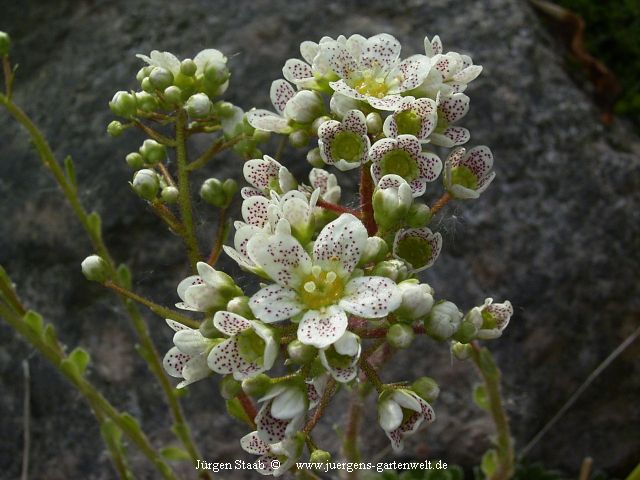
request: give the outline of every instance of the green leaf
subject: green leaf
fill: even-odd
[[[44,332],[44,326],[43,317],[36,312],[32,311],[28,311],[23,318],[24,322],[27,323],[31,330],[39,336],[42,336]]]
[[[54,325],[50,324],[46,324],[43,334],[43,338],[46,344],[57,351],[60,347]]]
[[[123,288],[130,290],[132,287],[132,275],[130,270],[126,264],[120,264],[117,269],[116,273],[118,282]]]
[[[233,417],[241,421],[241,422],[250,424],[252,423],[248,416],[242,407],[241,402],[236,398],[232,398],[234,399],[227,400],[226,403],[227,412]]]
[[[64,358],[61,362],[59,367],[61,371],[67,375],[67,376],[72,377],[77,379],[81,377],[80,373],[76,364],[67,358]]]
[[[184,450],[180,448],[174,447],[165,447],[160,450],[161,456],[170,461],[183,461],[190,460],[190,455]]]
[[[483,455],[481,463],[481,469],[485,476],[489,478],[495,473],[498,463],[498,458],[497,451],[493,449],[490,449]]]
[[[103,437],[113,445],[117,445],[119,443],[122,436],[122,431],[112,420],[107,418],[102,422],[100,427]]]
[[[88,225],[91,235],[95,238],[101,238],[101,219],[100,215],[96,212],[92,212],[92,213],[88,215],[87,219]]]
[[[120,414],[121,421],[123,422],[125,427],[131,430],[139,432],[141,431],[140,426],[137,420],[132,416],[128,413],[124,413]]]
[[[74,164],[71,156],[67,156],[64,160],[64,165],[67,177],[74,190],[77,190],[77,182]]]
[[[486,388],[484,384],[477,384],[473,390],[473,400],[476,405],[481,408],[485,410],[489,410],[490,406],[489,397]]]
[[[80,347],[76,347],[68,356],[68,360],[72,362],[76,367],[80,375],[84,375],[87,367],[90,361],[90,356],[88,352]]]

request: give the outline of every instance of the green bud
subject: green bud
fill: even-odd
[[[302,130],[298,130],[289,134],[289,143],[295,148],[302,148],[308,144],[310,137],[307,131]]]
[[[136,75],[136,79],[140,84],[149,74],[150,70],[151,69],[147,66],[140,68]]]
[[[197,66],[193,60],[191,59],[185,59],[181,62],[180,69],[180,73],[188,77],[194,76],[197,70]]]
[[[136,102],[139,109],[145,112],[151,112],[155,110],[158,106],[156,98],[148,92],[143,91],[141,92],[136,92],[135,95]]]
[[[141,82],[141,87],[143,91],[148,93],[150,94],[154,93],[155,89],[155,88],[151,81],[149,77],[145,77]]]
[[[132,186],[138,195],[143,198],[150,201],[156,198],[159,188],[159,181],[156,172],[150,169],[143,169],[136,172],[133,178]]]
[[[260,397],[264,396],[271,385],[272,381],[270,377],[263,373],[254,376],[246,379],[242,381],[242,390],[248,395],[255,397]]]
[[[101,257],[97,255],[91,255],[84,259],[81,264],[82,272],[87,280],[102,283],[109,279],[109,270],[107,262]]]
[[[332,119],[328,116],[324,115],[315,119],[312,124],[312,132],[317,135],[318,130],[322,124]]]
[[[138,170],[144,167],[144,159],[140,153],[137,152],[133,152],[128,154],[125,158],[127,165],[133,169]]]
[[[372,275],[379,276],[383,276],[391,279],[397,282],[401,282],[407,278],[409,274],[407,267],[405,263],[399,260],[395,259],[391,259],[379,263],[373,270]]]
[[[366,122],[368,134],[372,135],[376,135],[381,132],[383,124],[382,119],[379,113],[375,112],[370,112],[366,117]]]
[[[137,110],[137,97],[128,92],[122,91],[117,91],[110,103],[109,101],[109,107],[114,114],[125,118],[128,118],[135,115]]]
[[[154,67],[151,72],[149,76],[150,81],[153,86],[159,90],[163,90],[172,85],[174,78],[172,73],[168,70],[164,68],[160,67]]]
[[[203,184],[200,190],[200,197],[206,202],[214,206],[221,208],[225,206],[227,199],[225,191],[224,191],[222,182],[216,178],[208,178]]]
[[[242,391],[242,386],[240,382],[234,379],[232,375],[225,375],[220,382],[219,386],[220,392],[223,398],[227,400],[237,397]]]
[[[388,331],[386,337],[387,341],[392,347],[400,349],[408,348],[411,344],[415,337],[413,329],[410,325],[402,324],[397,323],[391,326]]]
[[[426,226],[430,221],[432,216],[429,208],[427,205],[420,203],[413,203],[409,209],[407,216],[405,217],[405,221],[408,226],[412,228],[421,228]]]
[[[424,322],[427,334],[438,340],[445,340],[453,336],[460,326],[463,315],[459,310],[457,306],[451,302],[447,301],[443,301],[436,304],[432,309],[430,313],[426,318]]]
[[[208,317],[201,322],[199,326],[199,330],[202,335],[207,338],[218,338],[222,337],[222,333],[216,328],[213,322],[213,317]]]
[[[245,296],[237,296],[228,301],[226,307],[226,311],[228,311],[237,314],[246,318],[253,318],[253,314],[249,306],[249,297]]]
[[[316,358],[317,353],[317,349],[310,345],[304,344],[297,339],[290,342],[287,346],[287,352],[290,359],[293,363],[300,364],[304,364],[309,362]]]
[[[115,137],[121,135],[124,130],[122,123],[116,120],[110,122],[107,127],[107,132],[110,136]]]
[[[439,387],[437,383],[434,379],[430,377],[425,376],[419,378],[412,383],[411,388],[415,393],[428,402],[432,403],[438,398],[440,391]]]
[[[216,85],[220,85],[227,81],[230,75],[230,74],[225,62],[219,61],[211,61],[207,66],[204,72],[204,76],[207,81],[212,84]]]
[[[164,98],[167,103],[176,105],[181,103],[182,99],[182,92],[180,88],[174,85],[171,85],[164,90]]]
[[[478,331],[478,328],[472,321],[464,320],[460,326],[458,330],[453,336],[454,339],[463,344],[467,344],[471,342],[475,338]]]
[[[405,218],[413,202],[413,198],[410,186],[404,181],[398,187],[376,188],[372,200],[374,212],[374,217],[378,225],[384,228],[391,228]]]
[[[263,130],[255,129],[252,134],[252,140],[256,143],[263,143],[269,140],[271,136],[271,132],[270,132]]]
[[[4,31],[0,31],[0,57],[8,55],[10,50],[11,44],[11,40],[9,35],[5,32]]]
[[[227,200],[229,204],[232,197],[233,197],[238,190],[238,186],[237,182],[233,179],[226,179],[223,184],[222,187],[227,199]]]
[[[177,188],[173,186],[167,186],[162,189],[161,193],[161,197],[164,202],[171,204],[176,202],[179,196],[179,192]]]
[[[434,290],[427,284],[419,284],[417,280],[407,280],[398,284],[398,288],[402,296],[402,301],[399,308],[395,311],[395,315],[401,319],[405,319],[409,321],[422,320],[429,312],[434,304],[433,296]]]
[[[368,238],[363,252],[357,266],[363,266],[370,263],[377,263],[383,260],[386,256],[389,250],[387,243],[380,237],[374,236]]]
[[[312,149],[308,152],[306,157],[309,164],[316,168],[322,168],[325,164],[320,154],[320,149],[317,147]]]
[[[154,165],[158,163],[166,158],[166,147],[152,139],[146,139],[143,143],[139,150],[140,153],[144,159],[148,164]]]
[[[452,354],[459,360],[463,361],[470,357],[471,351],[473,347],[469,344],[465,344],[458,342],[453,342],[451,349]]]
[[[210,115],[212,111],[213,105],[209,98],[206,94],[202,93],[198,93],[193,95],[189,98],[185,104],[185,109],[191,118],[202,118],[206,117]]]
[[[222,118],[229,118],[233,116],[235,112],[234,110],[234,106],[232,103],[225,101],[219,101],[214,104],[214,110],[217,115]]]
[[[328,452],[323,450],[317,449],[311,453],[309,461],[313,463],[320,464],[329,463],[331,460],[331,454]]]

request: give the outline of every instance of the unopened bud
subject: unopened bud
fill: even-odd
[[[283,113],[285,117],[299,123],[307,124],[312,122],[323,113],[324,109],[323,99],[319,93],[309,90],[300,90],[287,102]]]
[[[216,60],[209,62],[204,72],[204,76],[209,83],[220,85],[227,81],[229,77],[229,71],[227,67],[226,63],[220,60]]]
[[[237,296],[228,301],[226,307],[226,311],[228,311],[237,314],[246,318],[253,318],[253,314],[249,306],[249,297],[245,296]]]
[[[385,240],[378,236],[368,237],[365,247],[358,264],[359,266],[363,266],[369,263],[377,263],[385,258],[384,257],[388,254],[389,248]]]
[[[180,103],[182,99],[182,92],[180,88],[174,85],[171,85],[164,90],[164,97],[165,101],[171,104],[175,105]]]
[[[153,86],[159,90],[163,90],[171,85],[172,85],[174,78],[172,72],[164,68],[160,67],[154,67],[150,73],[149,78]]]
[[[144,167],[145,162],[141,154],[137,152],[133,152],[128,154],[125,158],[127,165],[133,169],[138,170]]]
[[[451,346],[451,352],[457,359],[463,361],[470,357],[472,346],[469,344],[465,344],[458,342],[454,342]]]
[[[289,143],[295,148],[301,148],[305,147],[308,143],[310,138],[308,132],[302,130],[298,130],[293,132],[289,135]]]
[[[424,318],[424,316],[428,314],[432,307],[434,302],[433,297],[433,290],[428,284],[420,284],[413,280],[408,280],[397,284],[402,296],[402,301],[399,308],[395,311],[395,315],[402,319],[413,321]]]
[[[153,170],[147,169],[143,169],[136,172],[133,178],[132,186],[138,195],[145,199],[150,201],[156,198],[159,188],[159,182],[157,174]]]
[[[180,73],[189,77],[194,76],[197,70],[197,66],[193,60],[191,59],[185,59],[181,62],[180,67]]]
[[[411,388],[415,393],[428,402],[432,403],[438,398],[440,391],[439,387],[437,383],[433,378],[424,376],[419,378],[412,383]]]
[[[424,204],[416,202],[412,204],[405,218],[405,221],[408,226],[412,228],[422,228],[428,225],[431,219],[432,215],[430,210],[428,206]]]
[[[290,342],[287,346],[287,352],[291,361],[296,364],[304,364],[309,362],[316,358],[317,353],[317,349],[310,345],[305,344],[296,339]]]
[[[439,340],[444,340],[450,338],[457,331],[460,326],[463,315],[459,310],[457,306],[451,302],[447,301],[443,301],[435,305],[432,309],[428,317],[424,320],[426,332],[431,336]]]
[[[115,137],[121,135],[124,130],[122,123],[116,120],[110,122],[107,127],[107,132],[110,136]]]
[[[267,391],[271,386],[272,382],[271,378],[262,373],[246,379],[242,381],[242,390],[248,395],[255,397],[261,397],[265,395]]]
[[[383,276],[391,279],[397,282],[401,282],[407,278],[409,274],[408,269],[405,263],[399,260],[395,259],[391,259],[379,263],[373,270],[372,275],[379,276]]]
[[[312,132],[316,135],[321,125],[327,121],[331,120],[330,116],[324,115],[322,116],[317,118],[313,121],[312,126]]]
[[[161,193],[161,197],[164,202],[171,204],[176,202],[179,196],[179,190],[174,186],[167,186],[162,189]]]
[[[209,116],[212,110],[213,105],[211,101],[207,95],[203,93],[198,93],[193,95],[189,98],[185,104],[185,109],[191,118],[203,118]]]
[[[235,111],[234,110],[234,106],[232,103],[225,101],[219,101],[214,104],[214,110],[216,114],[220,117],[224,118],[228,118],[234,115]]]
[[[320,153],[320,149],[317,147],[310,150],[307,154],[306,159],[310,165],[316,168],[322,168],[325,164],[322,158]]]
[[[367,130],[369,135],[375,135],[379,133],[382,129],[383,122],[380,114],[376,112],[372,112],[367,115],[366,120]]]
[[[109,270],[107,262],[101,257],[97,255],[91,255],[84,259],[81,264],[82,272],[88,281],[94,281],[100,283],[104,283],[109,277]]]
[[[147,66],[140,68],[136,75],[136,80],[140,83],[149,75],[151,68]]]
[[[222,182],[216,178],[208,178],[203,184],[200,190],[200,195],[203,200],[210,204],[220,208],[224,207],[226,203],[226,195],[224,191]]]
[[[148,164],[154,165],[158,163],[166,158],[166,147],[152,139],[146,139],[143,143],[139,150],[140,153],[144,159]]]
[[[207,338],[214,339],[218,339],[224,335],[218,330],[213,321],[213,317],[208,317],[200,323],[199,328],[200,333]]]
[[[141,87],[143,91],[148,93],[150,94],[154,93],[155,89],[154,85],[151,82],[149,77],[145,77],[141,82]]]
[[[139,109],[146,112],[151,112],[155,110],[158,106],[156,98],[148,92],[143,91],[141,92],[136,92],[135,95],[136,102]]]
[[[477,325],[473,322],[465,319],[461,324],[458,330],[454,335],[453,338],[459,342],[463,344],[468,344],[474,339],[475,339],[479,329]]]
[[[309,461],[315,464],[323,464],[331,462],[331,454],[325,450],[316,449],[311,453]]]
[[[383,228],[388,228],[392,227],[405,218],[413,202],[413,198],[410,186],[403,178],[396,175],[387,175],[380,180],[378,187],[374,192],[372,201],[376,223]]]
[[[224,399],[229,400],[238,396],[242,392],[242,388],[241,383],[233,378],[233,375],[225,375],[219,383],[219,387],[221,395]]]
[[[0,57],[10,54],[9,53],[11,45],[11,40],[9,35],[5,32],[4,31],[0,31]]]
[[[117,91],[110,103],[109,101],[109,107],[114,114],[125,118],[128,118],[136,114],[137,108],[137,97],[130,93],[123,91]]]
[[[411,344],[415,337],[415,335],[412,326],[398,323],[391,326],[387,332],[386,338],[388,342],[392,347],[400,349],[408,348]]]

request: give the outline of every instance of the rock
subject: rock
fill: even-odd
[[[559,49],[526,3],[514,0],[426,0],[351,2],[162,1],[157,0],[97,2],[66,1],[5,5],[0,28],[11,33],[14,40],[13,58],[20,64],[14,97],[43,129],[58,158],[73,155],[85,204],[102,213],[106,239],[118,259],[132,265],[136,290],[170,306],[176,300],[175,285],[188,272],[181,246],[149,213],[126,185],[132,175],[123,158],[143,141],[140,135],[128,132],[114,140],[104,133],[111,116],[106,104],[116,90],[132,88],[139,62],[133,54],[158,49],[186,56],[211,46],[228,54],[233,77],[228,99],[244,107],[269,108],[268,90],[287,58],[298,56],[299,42],[327,35],[388,32],[400,38],[406,52],[420,52],[424,35],[440,34],[446,48],[468,52],[485,70],[471,89],[472,107],[464,123],[473,132],[470,145],[487,144],[494,150],[498,178],[478,202],[451,204],[436,224],[445,237],[444,255],[424,276],[440,298],[447,298],[467,309],[489,297],[511,300],[517,311],[504,337],[492,345],[504,374],[503,386],[517,446],[522,447],[554,414],[603,359],[637,327],[640,309],[639,247],[640,143],[637,134],[620,121],[605,129],[588,94],[570,80]],[[55,323],[65,344],[95,351],[89,377],[117,407],[136,415],[154,443],[173,442],[161,394],[132,348],[131,333],[121,308],[110,294],[84,281],[79,262],[93,252],[55,186],[39,165],[25,133],[2,113],[0,117],[0,261],[13,277],[27,305]],[[114,478],[110,463],[87,405],[55,371],[2,323],[0,341],[1,376],[0,477],[17,478],[21,467],[22,433],[23,358],[31,364],[31,478]],[[595,466],[623,477],[637,461],[640,381],[637,343],[611,365],[532,451],[529,458],[575,474],[583,457],[594,456]],[[410,352],[398,352],[382,375],[391,382],[428,374],[440,382],[443,393],[436,405],[438,421],[407,444],[406,458],[424,455],[471,467],[487,447],[492,425],[470,400],[470,389],[477,380],[471,365],[451,363],[447,347],[421,338]],[[224,414],[223,403],[212,380],[193,385],[184,405],[206,461],[250,460],[237,441],[247,430]],[[375,426],[373,404],[369,398],[363,448],[367,460],[387,445],[383,432]],[[170,333],[161,318],[146,316],[160,352],[170,347]],[[240,170],[228,158],[202,174],[240,179]],[[318,431],[325,448],[335,445],[330,421],[342,421],[339,408]],[[211,239],[213,216],[205,205],[198,205],[198,222],[208,222],[200,239]],[[308,167],[301,153],[289,150],[287,160],[301,179]],[[130,463],[143,479],[153,475],[147,460],[134,452]],[[234,472],[233,477],[253,478],[252,472]],[[248,278],[227,262],[236,277]],[[205,148],[200,140],[192,148]]]

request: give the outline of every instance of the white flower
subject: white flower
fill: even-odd
[[[258,436],[266,443],[272,444],[293,436],[303,426],[309,404],[306,392],[297,386],[280,383],[271,388],[259,401],[264,403],[255,418]]]
[[[420,284],[416,279],[401,282],[398,285],[402,295],[402,303],[396,312],[396,316],[408,319],[413,321],[424,318],[430,311],[433,305],[434,301],[433,297],[434,291],[428,284]]]
[[[417,229],[402,229],[397,232],[394,240],[393,249],[393,254],[395,258],[402,259],[410,266],[414,274],[432,266],[439,255],[442,247],[442,237],[439,232],[434,234],[428,227]]]
[[[291,133],[290,121],[301,123],[311,123],[316,118],[322,115],[324,108],[321,96],[316,92],[305,90],[296,91],[292,85],[283,79],[273,81],[270,91],[271,101],[277,113],[262,109],[248,111],[247,116],[247,122],[256,129],[285,134]]]
[[[207,364],[207,356],[216,343],[216,339],[210,339],[203,336],[199,330],[190,328],[167,318],[166,323],[176,332],[173,339],[175,346],[168,351],[163,360],[163,365],[166,372],[171,376],[184,379],[177,386],[177,388],[182,388],[206,377],[212,373]]]
[[[400,302],[400,295],[394,282],[387,278],[372,276],[355,276],[354,271],[367,243],[367,232],[361,221],[351,214],[343,214],[323,228],[314,244],[312,258],[291,234],[287,220],[281,219],[274,235],[258,234],[250,239],[247,246],[248,255],[254,263],[262,268],[276,283],[268,286],[255,293],[248,304],[256,317],[267,323],[284,320],[300,315],[297,338],[303,343],[322,348],[329,346],[343,335],[347,327],[347,312],[363,318],[381,318],[397,308]]]
[[[414,198],[420,196],[425,192],[427,183],[436,180],[442,169],[442,163],[438,156],[432,153],[422,152],[420,141],[414,135],[399,135],[396,139],[390,138],[384,138],[376,142],[370,149],[369,157],[372,162],[371,172],[374,182],[378,183],[382,177],[391,174],[400,176],[409,184]]]
[[[262,323],[258,321],[248,320],[241,316],[228,311],[220,311],[215,314],[213,321],[215,327],[229,338],[218,344],[212,349],[207,359],[207,363],[210,369],[217,373],[224,374],[232,374],[236,380],[242,380],[270,369],[273,365],[277,356],[279,347],[272,331]]]
[[[297,188],[297,182],[289,170],[274,159],[268,155],[264,155],[262,159],[253,159],[244,163],[243,168],[243,173],[245,180],[254,188],[244,187],[241,191],[242,197],[246,199],[251,196],[261,195],[269,197],[271,190],[281,194]]]
[[[513,308],[509,300],[502,303],[493,303],[493,298],[487,298],[482,306],[473,308],[468,315],[469,320],[473,322],[478,329],[476,338],[485,340],[494,339],[500,337],[504,329],[508,326],[510,319],[513,314]]]
[[[465,116],[469,109],[469,97],[463,93],[454,93],[453,95],[444,99],[438,98],[437,102],[438,106],[438,123],[435,129],[429,134],[429,141],[436,145],[448,148],[466,143],[470,138],[470,134],[467,128],[451,125]]]
[[[161,52],[153,49],[149,56],[141,54],[136,54],[136,56],[152,66],[163,68],[171,72],[176,77],[180,72],[180,60],[176,56],[169,52]]]
[[[401,177],[394,174],[389,174],[382,177],[378,182],[372,198],[375,222],[381,227],[386,228],[392,227],[405,218],[413,202],[413,195],[410,185]]]
[[[208,312],[224,308],[229,300],[234,297],[243,294],[241,289],[236,285],[231,277],[225,273],[216,270],[209,265],[203,262],[197,262],[197,268],[199,275],[195,275],[187,277],[178,284],[177,292],[182,301],[176,304],[177,308],[193,311]]]
[[[334,73],[338,76],[340,80],[328,83],[334,91],[354,99],[366,101],[375,108],[383,110],[394,110],[401,100],[400,94],[421,85],[428,73],[430,66],[429,60],[423,55],[415,55],[404,60],[399,59],[401,44],[390,34],[379,34],[367,39],[359,35],[353,35],[347,39],[341,36],[337,40],[321,42],[319,46],[319,56],[327,61]]]
[[[324,201],[335,204],[339,203],[341,192],[341,188],[338,184],[336,176],[323,169],[317,168],[313,168],[309,175],[310,184],[313,190],[318,189],[320,197]]]
[[[403,97],[402,102],[394,112],[386,118],[383,127],[383,131],[386,136],[394,138],[402,134],[409,134],[414,136],[423,142],[427,142],[429,136],[436,127],[438,118],[436,101],[429,98],[416,98],[408,96],[409,97]]]
[[[400,452],[403,448],[404,438],[413,434],[425,421],[427,425],[435,420],[435,413],[432,407],[423,399],[411,390],[403,389],[397,389],[392,391],[383,392],[378,401],[378,420],[380,425],[383,429],[390,440],[392,448],[396,452]]]
[[[477,146],[466,152],[464,148],[460,148],[453,151],[446,160],[443,178],[445,188],[448,190],[453,197],[461,199],[471,199],[478,198],[480,193],[484,192],[495,177],[495,172],[491,171],[493,164],[493,155],[489,148],[485,146]]]
[[[300,437],[286,438],[278,442],[270,444],[262,440],[256,430],[244,436],[240,441],[242,449],[251,454],[260,455],[256,462],[256,471],[262,475],[272,475],[277,478],[287,472],[301,456],[304,442]]]
[[[343,383],[349,382],[355,378],[358,372],[357,363],[360,357],[361,349],[361,340],[356,334],[346,331],[335,343],[324,349],[319,350],[319,357],[322,364],[325,368],[336,381]]]
[[[341,122],[334,120],[329,120],[323,123],[318,130],[318,143],[320,150],[320,154],[325,163],[329,165],[335,165],[340,171],[345,171],[360,167],[362,163],[366,162],[370,146],[370,141],[367,135],[367,126],[364,114],[358,110],[349,110]]]
[[[282,70],[285,79],[301,88],[315,88],[319,87],[319,82],[322,78],[332,73],[328,62],[319,55],[319,44],[311,41],[303,41],[300,46],[300,51],[304,61],[296,58],[292,58],[287,60]],[[334,41],[331,37],[323,37],[319,43]]]

